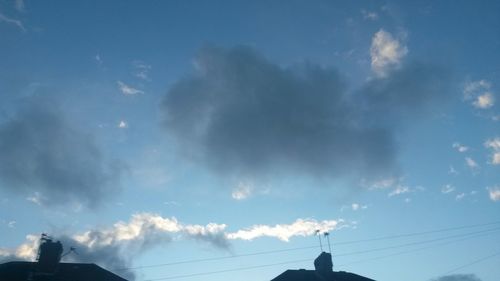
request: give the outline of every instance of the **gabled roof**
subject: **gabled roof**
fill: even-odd
[[[314,270],[306,270],[303,269],[299,270],[287,270],[270,281],[375,281],[375,280],[368,278],[352,273],[341,271],[333,271],[323,275],[320,274]]]
[[[114,281],[127,281],[127,280],[92,263],[91,264],[81,263],[60,263],[56,273],[51,280],[58,281]],[[16,261],[14,262],[9,262],[0,264],[0,280],[17,281],[26,281],[29,275],[36,268],[37,262],[28,262]]]

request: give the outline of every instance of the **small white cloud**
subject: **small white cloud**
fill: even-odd
[[[137,60],[132,63],[136,71],[135,74],[135,76],[143,80],[147,81],[151,81],[150,77],[149,76],[149,72],[152,68],[151,65],[145,63],[145,62],[138,60]]]
[[[465,197],[465,193],[459,193],[461,194],[457,194],[455,198],[457,201],[461,200]]]
[[[102,65],[103,62],[101,56],[98,54],[94,56],[94,60],[96,61],[98,65]]]
[[[5,23],[14,25],[18,27],[21,31],[25,32],[26,30],[23,24],[20,20],[10,18],[1,13],[0,14],[0,22],[5,22]]]
[[[494,98],[493,94],[489,92],[487,92],[482,95],[478,96],[474,102],[473,101],[473,106],[475,106],[477,108],[484,109],[492,107],[494,104],[495,99]]]
[[[377,20],[379,17],[377,13],[375,12],[363,10],[361,12],[362,14],[364,19],[367,20]]]
[[[27,197],[26,200],[31,202],[37,205],[41,206],[43,201],[45,201],[44,198],[42,198],[41,194],[37,192],[36,192],[31,196]]]
[[[450,166],[448,172],[448,174],[457,175],[460,173],[452,166]]]
[[[15,228],[15,226],[17,222],[15,221],[10,221],[7,223],[7,227],[11,228]]]
[[[449,184],[448,184],[444,186],[443,186],[441,190],[441,191],[443,194],[447,194],[452,192],[455,191],[455,187]]]
[[[410,187],[402,185],[398,185],[395,189],[391,191],[388,195],[390,197],[407,193],[412,192],[412,189],[411,191]]]
[[[125,95],[129,95],[144,94],[144,92],[142,91],[127,85],[121,81],[117,81],[118,86],[121,92]]]
[[[233,190],[231,195],[233,199],[238,200],[243,200],[248,198],[252,194],[253,188],[251,185],[246,183],[240,182],[237,187]]]
[[[119,128],[123,129],[128,128],[128,123],[126,121],[122,120],[121,120],[118,125],[118,129]]]
[[[499,137],[495,137],[497,138],[487,140],[484,144],[485,147],[491,149],[492,151],[491,160],[491,164],[496,165],[500,165],[500,139]]]
[[[405,46],[391,35],[390,33],[381,29],[373,36],[370,50],[371,58],[371,63],[372,69],[378,77],[385,77],[390,69],[394,68],[399,66],[403,57],[409,52],[406,46]]]
[[[375,189],[386,189],[392,187],[402,180],[401,179],[393,177],[389,177],[389,178],[382,179],[371,183],[368,183],[363,181],[361,184],[362,186],[367,187],[372,190]]]
[[[456,149],[458,151],[463,153],[464,152],[468,151],[469,149],[468,147],[460,144],[461,143],[456,142],[452,144],[452,147]]]
[[[466,83],[463,91],[465,100],[466,99],[470,99],[476,96],[483,91],[488,90],[491,88],[491,84],[489,81],[485,80],[481,80],[477,81],[474,81]]]
[[[366,205],[361,205],[358,203],[352,203],[351,205],[351,209],[354,211],[363,210],[367,209],[369,207]]]
[[[466,83],[463,91],[465,100],[472,100],[472,105],[476,108],[481,109],[485,109],[489,108],[493,106],[495,102],[495,98],[493,92],[491,92],[492,85],[489,81],[485,80],[475,81]]]
[[[500,187],[498,186],[493,187],[487,188],[488,192],[489,192],[489,196],[492,201],[500,201]]]
[[[467,157],[465,158],[466,164],[467,166],[473,170],[475,170],[479,168],[479,166],[476,161],[469,157]]]

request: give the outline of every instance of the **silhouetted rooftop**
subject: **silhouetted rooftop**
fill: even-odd
[[[303,269],[297,270],[287,270],[270,281],[376,281],[356,274],[343,271],[332,271],[333,266],[331,253],[322,252],[314,261],[315,270],[307,270]]]
[[[42,276],[35,280],[67,281],[127,281],[127,280],[92,263],[91,264],[81,263],[60,263],[55,274],[49,278]],[[13,281],[26,281],[31,273],[36,269],[37,262],[32,262],[14,261],[0,264],[0,280]]]
[[[302,269],[298,270],[287,270],[270,281],[375,281],[375,280],[368,278],[352,273],[341,271],[333,271],[323,275],[318,274],[315,270],[309,270]]]

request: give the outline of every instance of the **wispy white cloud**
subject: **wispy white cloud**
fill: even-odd
[[[128,124],[125,120],[121,120],[118,124],[117,127],[121,129],[125,129],[128,128]]]
[[[381,29],[373,36],[370,50],[371,58],[371,63],[372,69],[376,75],[380,77],[384,77],[387,75],[388,71],[399,66],[403,57],[408,53],[408,49],[398,40],[393,37],[392,34]]]
[[[135,69],[135,73],[134,75],[139,78],[146,81],[151,81],[150,77],[149,76],[149,72],[152,68],[152,66],[142,61],[138,60],[135,61],[131,63]]]
[[[476,161],[469,157],[467,157],[465,158],[466,164],[470,169],[475,170],[479,169],[479,166]]]
[[[455,197],[456,200],[459,201],[463,199],[466,195],[466,194],[462,192],[462,193],[457,194]]]
[[[5,22],[5,23],[17,26],[21,31],[25,32],[26,30],[22,22],[19,20],[8,17],[2,13],[0,11],[0,22]]]
[[[364,19],[367,20],[376,20],[380,17],[379,16],[376,12],[364,10],[365,9],[361,10],[361,14],[362,14]]]
[[[102,66],[103,62],[101,56],[98,54],[97,53],[94,57],[94,59],[99,66]]]
[[[128,95],[144,94],[144,91],[134,88],[126,84],[121,81],[117,81],[118,86],[120,90],[123,94]]]
[[[150,213],[139,213],[133,215],[128,222],[119,221],[110,227],[91,230],[66,237],[71,241],[86,249],[79,249],[80,250],[97,252],[103,249],[122,249],[121,252],[131,256],[136,255],[156,244],[166,243],[182,239],[189,239],[207,242],[219,248],[228,248],[231,240],[252,240],[263,237],[277,238],[282,241],[288,241],[293,237],[314,235],[316,231],[327,232],[341,228],[344,220],[327,220],[319,221],[312,219],[298,219],[290,224],[262,225],[256,225],[233,232],[228,232],[226,224],[209,223],[205,225],[191,224],[183,224],[174,217],[169,218]],[[38,246],[38,235],[28,235],[25,242],[15,249],[11,250],[1,249],[0,255],[6,256],[11,255],[21,259],[32,260],[36,257],[36,253]]]
[[[455,191],[455,187],[449,184],[446,185],[441,188],[441,192],[444,194],[447,194],[452,192]]]
[[[15,226],[17,222],[15,221],[10,221],[7,223],[7,227],[10,228],[15,228]]]
[[[489,81],[485,80],[477,80],[479,81],[475,81],[467,82],[465,85],[463,90],[464,96],[465,99],[469,99],[475,97],[473,96],[477,96],[477,94],[482,92],[491,88],[491,84]]]
[[[469,147],[463,145],[458,142],[454,142],[452,145],[452,147],[456,149],[457,151],[461,152],[465,152],[469,150]]]
[[[330,220],[318,221],[311,219],[298,219],[291,224],[278,224],[273,226],[265,225],[257,225],[241,230],[227,234],[227,238],[231,240],[239,239],[244,240],[252,240],[263,237],[269,237],[276,238],[283,241],[289,241],[289,239],[295,236],[307,236],[314,235],[318,229],[321,232],[329,232],[339,227],[339,224],[343,222],[342,220]]]
[[[34,194],[30,196],[27,197],[26,200],[40,206],[42,206],[42,202],[45,201],[45,200],[41,194],[37,192],[34,192]]]
[[[354,211],[360,210],[364,210],[368,208],[368,206],[367,205],[363,205],[356,203],[352,203],[351,205],[351,209]]]
[[[493,201],[500,201],[500,186],[493,186],[495,187],[491,187],[487,188],[487,189],[489,193],[489,198]]]
[[[401,178],[391,177],[387,177],[389,178],[384,178],[373,182],[369,182],[363,181],[361,183],[362,186],[372,190],[379,189],[385,189],[393,187],[395,185],[402,180]]]
[[[390,192],[388,193],[388,197],[396,196],[408,193],[413,193],[419,191],[423,191],[426,189],[420,186],[412,187],[404,183],[404,177],[397,178],[395,177],[390,177],[385,179],[384,179],[368,184],[363,182],[362,185],[364,186],[368,186],[369,189],[374,190],[381,189],[383,190],[390,189]]]
[[[464,87],[463,92],[465,100],[472,101],[472,105],[476,108],[481,109],[485,109],[489,108],[493,106],[495,102],[495,98],[493,92],[491,91],[492,85],[490,81],[484,80],[479,80],[477,81],[467,82]]]
[[[412,188],[411,190],[409,186],[402,185],[398,185],[396,188],[391,191],[388,195],[390,197],[403,194],[412,192]]]
[[[500,139],[499,137],[495,137],[497,138],[487,140],[484,144],[485,147],[491,149],[492,151],[491,157],[491,161],[490,163],[494,165],[500,165]]]
[[[458,175],[460,173],[452,166],[450,166],[448,172],[448,174],[454,175]]]
[[[240,182],[236,188],[234,188],[231,195],[233,199],[238,200],[242,200],[246,199],[250,196],[252,195],[253,188],[251,184],[242,182]]]

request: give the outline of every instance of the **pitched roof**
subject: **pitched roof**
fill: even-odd
[[[64,281],[68,280],[75,281],[127,281],[127,280],[92,263],[91,264],[81,263],[59,263],[56,274],[49,280],[60,281]],[[19,281],[26,281],[29,275],[36,268],[37,262],[26,262],[16,261],[14,262],[9,262],[0,264],[0,280]]]
[[[341,271],[333,271],[326,274],[320,274],[314,270],[309,270],[302,269],[298,270],[287,270],[270,281],[375,281],[375,280],[368,278],[352,273]]]

